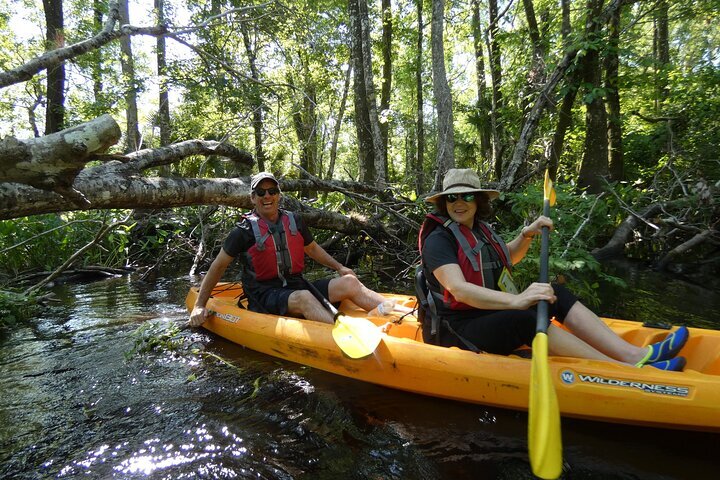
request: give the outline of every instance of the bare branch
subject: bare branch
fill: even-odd
[[[173,31],[174,35],[180,35],[188,33],[192,33],[207,27],[214,21],[228,16],[235,13],[243,14],[250,11],[263,9],[278,2],[274,1],[261,4],[235,8],[230,9],[209,17],[199,24],[185,27],[185,29]]]
[[[596,197],[594,202],[586,218],[580,225],[573,236],[568,242],[565,249],[560,257],[564,258],[568,251],[571,245],[579,235],[583,228],[588,224],[593,212],[595,207],[600,199],[604,196],[605,192],[603,192]]]
[[[9,70],[0,73],[0,88],[2,88],[29,80],[41,71],[47,69],[48,67],[98,48],[120,37],[123,33],[118,30],[114,30],[116,24],[119,19],[119,10],[117,1],[113,0],[109,5],[108,19],[103,28],[98,34],[91,38],[63,48],[49,51],[19,67]]]

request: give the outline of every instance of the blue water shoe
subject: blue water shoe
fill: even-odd
[[[656,362],[648,363],[645,365],[659,369],[669,371],[682,371],[686,364],[686,360],[683,356],[678,356],[669,360],[664,360]]]
[[[662,341],[649,345],[649,349],[648,353],[636,366],[641,366],[647,364],[659,362],[671,359],[676,356],[688,340],[689,333],[687,327],[681,326],[675,331],[671,333]]]

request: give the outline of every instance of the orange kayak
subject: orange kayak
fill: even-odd
[[[395,313],[382,317],[366,317],[383,330],[381,342],[372,354],[360,359],[353,359],[344,354],[333,340],[332,325],[301,319],[252,312],[238,306],[243,287],[237,283],[219,283],[207,305],[214,313],[202,326],[230,341],[265,354],[359,380],[419,394],[467,402],[520,410],[528,409],[531,361],[514,355],[502,356],[423,344],[421,328],[414,316]],[[669,428],[720,432],[720,331],[690,328],[690,338],[680,354],[688,358],[685,372],[668,372],[649,367],[639,368],[600,361],[551,356],[549,362],[562,416],[604,421]],[[613,319],[603,319],[611,329],[630,342],[642,346],[659,341],[667,335],[667,330],[644,327],[638,322]],[[342,302],[339,310],[347,316],[364,317],[368,314],[350,302]],[[387,294],[401,306],[415,308],[415,297]],[[192,287],[186,299],[187,309],[192,309],[199,290]]]

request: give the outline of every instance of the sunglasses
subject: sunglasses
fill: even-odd
[[[453,203],[457,201],[459,199],[461,199],[466,202],[470,202],[474,200],[475,198],[475,193],[466,193],[462,194],[449,194],[445,196],[446,199],[448,203]]]
[[[279,188],[275,187],[274,187],[266,189],[262,188],[256,188],[254,191],[255,194],[260,197],[264,197],[267,192],[270,196],[278,195],[280,192]]]

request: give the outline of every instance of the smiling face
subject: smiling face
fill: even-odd
[[[251,194],[251,201],[253,204],[258,215],[266,220],[272,222],[276,222],[278,218],[280,197],[278,185],[270,179],[264,179]],[[278,193],[273,195],[268,191],[273,189],[278,190]],[[265,191],[263,196],[256,194],[257,190]]]
[[[455,221],[470,228],[472,228],[474,224],[475,215],[477,211],[477,206],[475,198],[467,202],[462,195],[457,196],[454,202],[451,202],[447,195],[444,198],[447,208],[447,212],[450,218]]]

